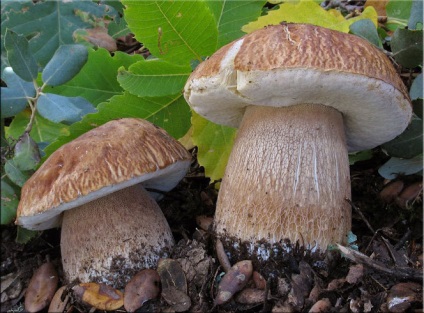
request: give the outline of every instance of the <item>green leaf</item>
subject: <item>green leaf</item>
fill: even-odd
[[[127,71],[122,68],[118,71],[118,81],[124,89],[135,95],[145,97],[151,97],[164,96],[181,92],[187,79],[191,73],[191,68],[189,64],[183,66],[158,60],[150,60],[148,61],[141,61],[131,65]]]
[[[114,119],[129,117],[143,118],[166,130],[169,134],[175,138],[180,138],[185,134],[190,126],[190,112],[189,108],[181,94],[169,96],[153,98],[144,98],[138,97],[127,92],[122,95],[115,96],[110,99],[110,101],[98,104],[98,113],[86,115],[81,121],[70,126],[70,135],[61,137],[56,141],[45,148],[46,156],[47,157],[61,146],[93,128]]]
[[[212,0],[207,0],[206,2],[215,18],[218,30],[218,48],[244,35],[244,33],[241,29],[242,26],[251,21],[257,19],[261,14],[262,8],[265,4],[267,2],[262,0],[246,1],[242,1],[224,0],[220,1]]]
[[[371,20],[367,19],[363,19],[363,20],[356,21],[356,22],[350,25],[350,31],[351,33],[363,38],[380,48],[382,48],[383,47],[381,42],[376,28],[374,24]]]
[[[34,97],[36,93],[34,83],[25,81],[22,79],[17,75],[16,74],[11,67],[6,67],[2,73],[2,78],[8,87],[17,91],[21,94],[26,97]]]
[[[86,12],[90,17],[97,18],[102,18],[106,16],[115,17],[117,13],[112,7],[92,1],[23,1],[18,4],[14,5],[12,9],[8,10],[2,14],[2,30],[8,28],[17,33],[25,36],[29,41],[30,50],[34,55],[39,65],[44,66],[50,60],[54,53],[61,45],[74,43],[72,35],[75,29],[91,27],[90,23],[83,21],[79,12]]]
[[[42,117],[36,112],[32,129],[30,133],[32,139],[38,143],[49,143],[55,140],[58,136],[62,136],[69,135],[69,126],[63,124],[57,123],[52,122]],[[31,114],[30,110],[25,110],[14,117],[10,125],[6,129],[6,135],[11,138],[18,139],[24,132],[30,120],[30,116]]]
[[[38,231],[29,230],[21,227],[17,227],[17,231],[16,242],[20,244],[25,244],[27,243],[39,233]]]
[[[352,153],[348,155],[349,159],[349,164],[352,165],[359,161],[367,160],[371,159],[373,155],[372,150],[365,150],[363,151]]]
[[[8,178],[15,184],[20,187],[22,187],[26,181],[27,181],[30,176],[29,174],[25,173],[25,171],[21,170],[18,166],[14,161],[13,159],[11,160],[7,160],[4,167],[5,172]]]
[[[423,99],[423,73],[420,73],[414,80],[411,86],[410,90],[410,94],[411,100],[422,99]]]
[[[96,106],[100,103],[110,99],[113,95],[118,95],[122,93],[122,89],[117,80],[117,71],[119,67],[123,66],[127,68],[132,64],[143,59],[142,55],[130,55],[120,52],[115,52],[113,57],[106,49],[99,49],[97,50],[89,49],[88,59],[87,62],[78,74],[71,80],[63,85],[56,87],[48,87],[44,88],[44,92],[59,94],[59,95],[73,97],[79,96],[83,97]],[[93,73],[99,73],[94,76]]]
[[[79,72],[86,62],[88,57],[88,52],[86,47],[82,45],[64,45],[60,46],[53,56],[51,60],[47,64],[42,73],[42,79],[45,84],[51,86],[56,86],[61,85],[72,79],[75,75]]]
[[[126,6],[125,17],[129,27],[134,34],[137,40],[145,45],[153,55],[161,59],[177,64],[189,63],[190,60],[195,59],[201,60],[201,56],[206,56],[212,54],[216,49],[218,35],[215,20],[208,7],[203,1],[138,1],[122,0],[123,4]]]
[[[395,60],[403,66],[409,68],[414,68],[418,66],[423,64],[423,30],[412,30],[397,28],[392,37],[391,44],[392,53]]]
[[[408,23],[408,29],[412,30],[423,29],[423,4],[422,0],[414,0],[412,3],[410,17]]]
[[[125,36],[131,32],[124,18],[121,18],[119,23],[118,23],[115,21],[109,23],[108,28],[108,33],[111,37],[116,39],[117,38]]]
[[[401,135],[390,141],[382,145],[382,147],[388,155],[395,157],[404,158],[411,158],[417,155],[422,153],[423,149],[423,121],[419,118],[414,117],[407,128]]]
[[[412,0],[401,0],[403,1],[395,0],[389,0],[386,6],[386,12],[388,19],[386,25],[390,30],[394,31],[399,27],[403,28],[407,26],[408,21],[411,12]]]
[[[14,32],[10,30],[6,30],[6,35],[4,40],[5,47],[7,51],[7,57],[10,65],[13,69],[16,74],[24,80],[30,82],[37,77],[38,69],[35,59],[29,49],[28,42],[24,36],[19,35]]]
[[[9,184],[2,178],[1,181],[1,215],[0,213],[1,224],[4,225],[13,222],[16,216],[16,211],[19,201],[17,194],[13,187]]]
[[[4,118],[11,117],[17,114],[26,108],[27,102],[26,98],[15,90],[10,88],[6,88],[2,87],[1,90],[1,117]]]
[[[211,178],[212,181],[217,180],[223,177],[228,159],[232,149],[234,139],[236,135],[236,129],[224,126],[218,125],[208,121],[196,113],[192,111],[192,119],[193,131],[192,136],[193,144],[198,147],[198,152],[197,157],[200,165],[202,165],[205,169],[205,175]]]
[[[96,112],[96,109],[88,101],[81,97],[67,97],[53,94],[43,93],[38,99],[37,109],[41,116],[49,120],[57,123],[60,122],[70,124],[80,120],[85,114]]]
[[[28,103],[27,97],[35,97],[35,88],[33,82],[26,82],[13,72],[13,69],[10,67],[6,67],[2,74],[2,78],[6,83],[8,87],[1,87],[1,116],[4,118],[13,116],[25,109]]]
[[[381,176],[387,179],[395,179],[399,175],[411,175],[422,171],[423,167],[423,157],[424,156],[420,155],[410,159],[404,159],[393,157],[382,166],[380,167],[378,171]]]
[[[39,151],[38,146],[28,133],[29,132],[25,132],[19,139],[15,146],[14,153],[13,161],[16,166],[21,170],[26,171],[35,169],[37,165],[40,161],[40,155]]]

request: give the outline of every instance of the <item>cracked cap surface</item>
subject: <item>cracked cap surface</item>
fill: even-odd
[[[333,107],[342,112],[349,151],[356,151],[372,148],[392,139],[404,131],[412,117],[412,108],[407,90],[392,64],[383,52],[362,38],[316,26],[305,24],[281,24],[264,28],[246,35],[221,48],[208,59],[199,65],[189,78],[184,89],[184,95],[187,101],[196,112],[213,122],[237,128],[241,121],[246,107],[250,105],[281,107],[299,104],[321,104]]]
[[[31,177],[22,188],[20,202],[18,206],[16,223],[28,229],[41,230],[61,226],[61,212],[89,202],[121,189],[140,183],[144,186],[164,191],[169,191],[179,182],[188,170],[191,160],[191,155],[182,145],[163,130],[145,120],[133,118],[126,118],[111,121],[91,130],[56,150]]]

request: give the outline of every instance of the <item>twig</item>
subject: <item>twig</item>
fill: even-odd
[[[217,257],[219,261],[225,272],[228,272],[231,268],[231,264],[229,260],[227,254],[226,256],[225,250],[221,241],[219,240],[221,239],[217,239],[216,242],[215,246]]]
[[[408,228],[406,232],[402,237],[396,244],[394,247],[395,250],[399,250],[406,242],[410,237],[412,233],[411,229]]]
[[[345,257],[354,262],[362,264],[367,266],[377,271],[389,274],[399,279],[409,279],[415,281],[422,282],[423,278],[423,273],[421,270],[417,270],[413,268],[405,267],[399,267],[389,268],[382,263],[372,259],[358,251],[352,249],[341,245],[337,244],[338,249],[343,253]]]
[[[350,204],[353,209],[358,213],[366,225],[373,234],[375,234],[375,231],[366,218],[362,213],[358,207],[354,205],[352,201],[351,200],[346,198],[345,200]]]

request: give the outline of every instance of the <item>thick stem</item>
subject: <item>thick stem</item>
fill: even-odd
[[[159,257],[165,256],[169,249],[174,243],[171,230],[159,206],[141,185],[135,185],[116,192],[76,208],[66,211],[63,218],[61,240],[62,261],[65,274],[69,283],[76,279],[82,282],[102,282],[110,284],[117,288],[122,288],[135,273],[144,268],[156,267]]]
[[[349,165],[342,116],[337,110],[326,106],[305,104],[286,108],[254,107],[247,108],[231,154],[219,193],[215,218],[215,227],[218,235],[225,238],[230,238],[252,243],[264,240],[272,244],[288,239],[292,244],[299,241],[300,245],[311,249],[324,251],[329,243],[344,243],[351,224],[351,209],[345,198],[350,198],[350,184]]]

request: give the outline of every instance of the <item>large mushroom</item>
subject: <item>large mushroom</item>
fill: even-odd
[[[64,145],[52,154],[24,185],[22,189],[20,202],[18,207],[16,224],[28,229],[37,230],[44,230],[62,225],[61,242],[62,261],[66,279],[70,282],[77,279],[81,282],[104,282],[120,289],[139,269],[155,267],[159,257],[166,256],[174,242],[171,230],[158,204],[145,188],[166,191],[171,190],[185,174],[191,162],[191,156],[182,145],[163,130],[144,120],[132,118],[126,118],[112,121],[91,130],[74,140]]]
[[[198,66],[189,78],[184,89],[184,97],[195,111],[212,122],[239,128],[220,189],[215,216],[215,231],[226,244],[242,243],[248,253],[258,254],[259,259],[268,259],[271,248],[264,249],[263,242],[269,246],[278,245],[286,252],[296,243],[312,252],[324,252],[329,244],[345,243],[351,224],[351,208],[346,200],[351,198],[348,152],[373,148],[392,139],[404,131],[410,120],[412,112],[407,90],[389,59],[382,51],[360,37],[306,24],[280,24],[255,31],[223,47]]]

